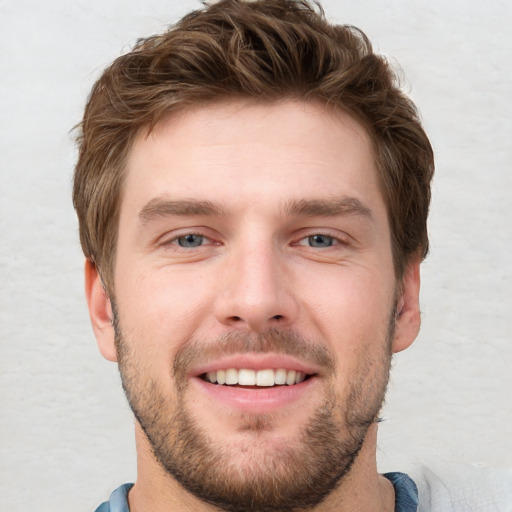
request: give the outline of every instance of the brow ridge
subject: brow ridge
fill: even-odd
[[[225,216],[226,212],[222,205],[209,201],[195,200],[191,199],[175,200],[164,197],[156,197],[148,202],[139,212],[139,218],[143,224],[160,217],[173,215],[180,216]]]
[[[156,197],[148,202],[138,214],[142,224],[146,223],[157,218],[173,215],[180,216],[227,216],[227,210],[220,204],[205,200],[185,199],[175,200],[165,197]],[[353,197],[343,197],[345,198],[321,199],[303,199],[286,201],[283,207],[283,213],[287,216],[321,216],[358,215],[372,219],[372,211],[358,199]]]
[[[304,199],[287,201],[284,206],[284,214],[290,216],[297,216],[301,215],[310,216],[323,216],[358,215],[369,218],[371,221],[373,217],[371,210],[358,199],[354,197],[346,197],[342,198],[322,199]]]

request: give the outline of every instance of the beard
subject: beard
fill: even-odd
[[[149,442],[155,458],[169,476],[195,497],[228,512],[270,512],[299,510],[317,505],[339,486],[352,467],[362,446],[369,428],[376,421],[384,400],[390,369],[395,321],[394,310],[379,347],[381,353],[361,357],[342,397],[335,390],[336,360],[323,344],[305,339],[293,331],[272,329],[263,334],[232,333],[207,343],[192,340],[179,349],[171,366],[175,389],[175,396],[169,396],[141,360],[137,347],[143,347],[143,343],[125,339],[113,303],[117,355],[122,384],[130,406]],[[323,392],[314,412],[300,431],[298,439],[279,447],[272,444],[265,446],[265,434],[273,430],[273,414],[248,415],[238,418],[238,431],[253,434],[248,443],[231,446],[229,438],[221,445],[212,441],[206,428],[193,417],[187,405],[187,369],[200,358],[247,352],[268,352],[283,353],[314,362],[325,370]]]

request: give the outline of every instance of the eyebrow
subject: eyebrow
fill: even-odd
[[[318,216],[331,217],[343,215],[358,215],[373,220],[372,211],[356,198],[349,197],[332,199],[290,200],[284,204],[283,211],[286,216],[307,216],[311,217]],[[209,201],[200,201],[191,199],[181,200],[174,200],[164,197],[158,197],[149,201],[139,212],[139,217],[142,225],[158,218],[174,215],[179,216],[227,216],[227,210],[220,204]]]
[[[373,216],[371,210],[358,199],[351,197],[345,197],[347,198],[321,199],[289,201],[285,203],[284,208],[285,215],[292,216],[304,215],[307,216],[320,216],[331,217],[342,215],[356,215],[365,217],[372,220]]]
[[[157,218],[173,215],[180,216],[226,216],[226,210],[219,204],[213,203],[209,201],[185,200],[173,200],[162,197],[158,197],[151,200],[143,207],[139,213],[139,218],[142,224],[146,223]]]

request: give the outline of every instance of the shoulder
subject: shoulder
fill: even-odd
[[[398,472],[385,473],[384,475],[393,485],[395,492],[395,512],[416,512],[418,505],[418,490],[415,483],[407,474]]]
[[[109,501],[101,504],[94,512],[129,512],[128,501],[128,491],[132,488],[133,484],[129,482],[128,484],[124,484],[114,490],[110,496]]]
[[[419,507],[418,512],[428,512],[440,510],[444,512],[512,512],[512,469],[495,469],[458,464],[440,464],[436,466],[418,466],[409,472],[418,486],[419,500]]]

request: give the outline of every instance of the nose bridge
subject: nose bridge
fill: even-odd
[[[234,249],[227,260],[226,275],[220,300],[219,321],[239,327],[243,326],[255,331],[263,331],[268,328],[289,323],[294,319],[296,312],[296,305],[290,288],[286,283],[283,256],[271,241],[263,237],[254,237],[251,242],[241,243]]]
[[[256,247],[248,248],[239,255],[240,261],[240,269],[238,275],[238,279],[241,285],[238,291],[241,301],[246,303],[251,307],[264,307],[271,308],[271,303],[277,303],[280,290],[277,277],[277,267],[280,265],[275,250],[269,242],[266,247],[262,244],[258,244]]]

